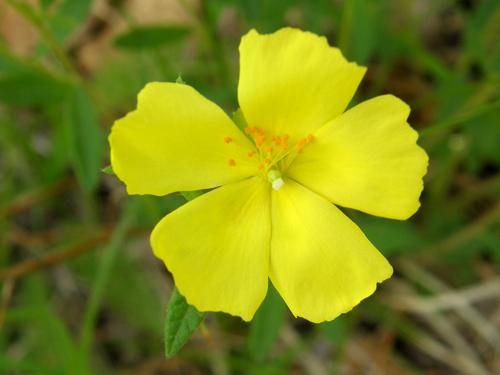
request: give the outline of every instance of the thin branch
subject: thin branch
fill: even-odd
[[[5,269],[0,270],[0,281],[15,279],[19,277],[38,270],[49,267],[75,257],[83,253],[93,250],[98,245],[106,241],[111,237],[112,229],[107,228],[79,243],[69,245],[69,246],[61,250],[49,253],[39,258],[27,260]]]
[[[484,283],[459,291],[454,291],[438,278],[414,262],[406,261],[400,261],[397,268],[408,277],[436,294],[440,293],[441,299],[436,301],[440,304],[432,305],[436,310],[453,309],[459,317],[473,329],[487,342],[494,347],[500,346],[500,337],[494,324],[484,317],[473,305],[474,302],[484,299],[491,298],[500,295],[500,279],[496,281],[494,280],[489,283]],[[433,302],[426,299],[426,303]]]
[[[486,283],[466,288],[459,291],[453,291],[447,292],[431,297],[421,297],[410,295],[399,294],[390,297],[391,301],[398,310],[404,310],[426,314],[447,310],[459,308],[490,298],[497,298],[500,293],[500,279],[496,278]]]
[[[427,335],[421,334],[412,339],[411,342],[426,354],[431,357],[450,367],[459,373],[464,374],[483,374],[480,369],[478,369],[475,363],[470,361],[468,358],[455,353],[434,339]]]
[[[476,200],[485,197],[483,196],[493,195],[496,190],[500,189],[500,173],[499,173],[489,178],[467,186],[464,186],[464,191],[460,194],[452,198],[447,204],[447,205],[452,207],[463,208],[470,204]],[[459,179],[460,175],[456,178]]]
[[[466,243],[482,233],[491,225],[500,219],[500,203],[496,203],[493,208],[482,215],[468,225],[448,237],[440,242],[422,249],[421,251],[417,251],[416,253],[419,258],[428,260],[430,258],[435,259],[436,255],[446,253]]]
[[[400,332],[411,342],[427,354],[464,374],[477,374],[488,375],[489,371],[477,354],[469,344],[460,334],[456,328],[452,323],[435,311],[431,315],[427,314],[423,314],[419,311],[406,310],[421,315],[419,315],[433,331],[439,335],[451,348],[444,345],[419,328],[411,335],[402,331]],[[408,282],[394,280],[391,284],[400,291],[385,299],[393,309],[399,310],[402,297],[417,298],[413,296],[413,290]]]
[[[58,251],[54,251],[43,256],[42,257],[25,261],[8,268],[0,270],[0,282],[1,282],[11,279],[15,279],[35,271],[49,267],[58,264],[82,254],[93,250],[99,245],[110,239],[114,229],[112,228],[105,228],[81,242],[74,244],[72,244]],[[145,231],[141,229],[136,229],[128,232],[127,234],[145,233]]]
[[[483,105],[458,115],[449,119],[438,122],[427,127],[419,131],[421,138],[425,138],[438,132],[445,130],[449,130],[458,125],[462,123],[484,114],[497,109],[500,108],[500,100],[492,103]]]
[[[47,199],[53,196],[70,190],[75,186],[75,180],[68,178],[56,182],[52,184],[37,188],[31,191],[22,193],[7,204],[0,208],[0,218],[6,217],[20,213],[30,208],[35,204],[39,202]]]
[[[3,285],[1,296],[0,313],[0,329],[2,328],[5,321],[5,318],[10,305],[12,299],[15,282],[14,280],[7,280]]]

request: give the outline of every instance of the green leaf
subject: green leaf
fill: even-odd
[[[349,0],[344,7],[341,24],[339,42],[339,46],[349,59],[361,63],[367,63],[375,51],[377,46],[380,30],[384,25],[379,22],[381,10],[381,2],[370,0]]]
[[[33,71],[26,71],[17,73],[0,76],[0,102],[12,105],[24,106],[37,105],[44,105],[59,102],[64,96],[67,91],[67,86],[61,82],[48,75],[41,72]]]
[[[0,78],[7,74],[12,74],[24,72],[29,71],[25,63],[18,57],[13,55],[0,41]]]
[[[193,306],[188,304],[185,298],[175,288],[172,294],[167,310],[165,325],[165,334],[164,338],[165,344],[165,355],[169,358],[174,356],[185,344],[204,319],[205,314],[200,312]],[[203,191],[185,191],[180,193],[188,202],[203,194]],[[177,81],[182,80],[179,75]]]
[[[330,340],[334,344],[340,346],[346,341],[349,335],[351,329],[351,325],[350,318],[345,315],[342,315],[331,321],[324,322],[319,325],[319,329],[323,332],[324,336]]]
[[[38,274],[30,276],[16,292],[22,307],[8,311],[7,318],[12,321],[14,327],[23,327],[20,331],[21,338],[26,344],[27,353],[18,359],[17,367],[14,363],[6,363],[0,359],[0,374],[39,374],[62,375],[66,374],[79,375],[88,375],[92,373],[87,365],[79,355],[79,346],[72,335],[63,318],[55,311],[51,297],[53,291],[46,278]],[[22,365],[30,363],[38,366],[38,369],[32,371]],[[27,339],[30,337],[36,338],[35,340]]]
[[[241,109],[242,108],[238,108],[237,110],[232,113],[232,117],[233,121],[237,126],[240,130],[244,131],[244,130],[247,126],[247,122]]]
[[[467,137],[468,146],[467,150],[468,158],[466,161],[467,169],[473,173],[478,173],[481,167],[489,161],[500,164],[500,154],[498,151],[498,146],[500,143],[500,124],[498,119],[500,118],[500,108],[497,109],[462,124],[463,132]]]
[[[29,106],[33,105],[44,106],[55,103],[59,104],[66,94],[70,87],[68,83],[47,70],[37,62],[21,58],[13,54],[0,44],[0,101],[10,105]]]
[[[410,252],[419,247],[424,245],[424,238],[415,225],[410,221],[397,221],[389,220],[377,217],[372,217],[365,215],[356,215],[356,222],[362,229],[365,234],[383,254],[387,256],[395,254],[401,254]]]
[[[199,312],[196,308],[188,304],[185,298],[179,293],[177,289],[174,289],[168,305],[165,324],[165,355],[169,358],[173,357],[185,344],[204,319],[204,313]]]
[[[181,195],[188,201],[192,200],[201,195],[205,192],[202,191],[184,191],[186,192],[181,192]]]
[[[54,0],[44,0],[41,5],[46,9],[42,12],[45,23],[59,43],[63,43],[84,23],[86,18],[90,15],[90,12],[93,1],[91,0],[80,0],[76,1],[72,0],[60,0],[53,4]],[[45,6],[42,5],[46,2]]]
[[[114,175],[114,172],[111,165],[109,165],[100,170],[106,174]]]
[[[470,17],[465,24],[464,43],[464,52],[466,52],[471,60],[476,60],[481,64],[484,69],[494,75],[497,73],[500,66],[500,47],[498,41],[498,36],[500,32],[500,3],[497,1],[484,1],[479,3],[474,8]]]
[[[54,0],[41,0],[40,3],[42,7],[42,8],[46,9],[50,7],[54,2]]]
[[[265,359],[277,339],[285,318],[286,306],[278,293],[273,286],[269,284],[267,295],[264,301],[257,312],[250,326],[248,342],[248,350],[251,356],[254,360],[261,361]]]
[[[147,27],[136,27],[123,34],[119,35],[115,40],[115,44],[119,47],[126,49],[138,50],[145,49],[156,48],[161,46],[167,44],[179,41],[186,37],[190,33],[188,28],[176,26],[151,26]]]
[[[70,159],[78,179],[82,187],[88,191],[94,189],[98,182],[100,175],[103,150],[103,137],[99,125],[96,112],[90,99],[84,91],[79,88],[75,88],[69,96],[66,104],[64,116],[64,123],[67,134],[67,140],[70,147]]]
[[[98,267],[97,266],[90,294],[86,307],[81,327],[80,340],[80,355],[88,362],[93,346],[94,338],[98,315],[105,298],[106,289],[112,278],[115,266],[121,250],[123,250],[127,234],[131,227],[135,224],[136,218],[135,209],[135,205],[133,201],[129,201],[109,241],[101,251],[101,256]]]

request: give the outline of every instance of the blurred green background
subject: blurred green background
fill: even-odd
[[[500,374],[500,29],[500,0],[426,1],[384,0],[260,0],[256,1],[194,0],[0,0],[0,374],[420,374]],[[327,36],[331,44],[340,47],[347,57],[369,68],[353,103],[384,93],[392,93],[412,105],[411,124],[421,133],[419,142],[431,157],[420,211],[409,221],[399,222],[346,211],[395,267],[395,276],[353,311],[332,322],[316,325],[292,317],[279,298],[271,294],[250,324],[224,314],[208,314],[202,326],[175,358],[164,359],[163,324],[172,282],[163,265],[152,256],[148,241],[150,231],[162,216],[186,202],[180,194],[164,197],[128,197],[116,178],[100,171],[109,164],[106,138],[113,121],[134,108],[138,91],[149,81],[175,81],[178,76],[230,112],[237,110],[238,42],[250,27],[268,33],[288,24]]]

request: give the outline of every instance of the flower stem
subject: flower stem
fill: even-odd
[[[483,105],[468,111],[449,119],[438,122],[419,131],[421,138],[425,138],[429,136],[437,133],[444,130],[449,130],[462,123],[479,116],[496,109],[500,109],[500,100],[497,101],[490,104]]]

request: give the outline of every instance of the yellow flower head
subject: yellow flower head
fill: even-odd
[[[200,311],[222,311],[250,320],[266,295],[269,277],[294,315],[316,322],[330,320],[349,310],[374,292],[376,285],[392,275],[392,267],[368,240],[357,226],[338,209],[337,205],[392,219],[406,219],[417,211],[428,161],[426,153],[416,145],[417,134],[406,122],[410,109],[404,102],[391,95],[378,96],[344,112],[367,69],[347,61],[338,49],[329,46],[325,38],[292,28],[284,28],[272,34],[262,35],[252,30],[242,38],[240,46],[240,77],[238,91],[239,105],[249,126],[242,133],[223,111],[188,85],[173,83],[150,83],[139,93],[137,109],[115,123],[109,138],[113,171],[126,185],[129,194],[167,195],[173,192],[217,188],[186,204],[161,220],[151,234],[151,244],[155,254],[164,261],[181,293]]]

